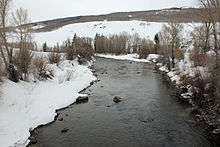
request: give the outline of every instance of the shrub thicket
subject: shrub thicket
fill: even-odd
[[[125,54],[129,51],[127,51],[128,47],[127,48],[128,44],[128,36],[125,34],[115,35],[109,36],[111,37],[106,37],[102,35],[97,34],[94,40],[94,45],[96,54],[97,53],[102,53],[106,54],[107,53],[119,55],[121,54]]]
[[[83,58],[89,60],[93,59],[92,58],[93,55],[94,57],[94,50],[92,46],[92,39],[90,38],[80,38],[78,37],[76,41],[73,45],[74,49],[75,47],[76,55],[78,55],[79,58]]]
[[[143,39],[140,46],[139,47],[138,51],[139,57],[140,58],[146,59],[149,54],[154,53],[154,45],[153,41],[145,39]]]
[[[38,57],[34,59],[33,62],[33,66],[34,72],[33,70],[34,74],[35,78],[36,78],[41,81],[43,80],[52,79],[53,75],[51,74],[52,72],[48,70],[47,65],[48,67],[48,62],[44,59],[46,58],[40,57]]]
[[[61,54],[60,54],[58,49],[53,49],[53,51],[49,53],[48,59],[49,59],[50,64],[54,64],[54,63],[58,65],[60,63],[61,59]]]
[[[199,50],[193,49],[190,55],[191,62],[192,60],[194,62],[194,66],[203,66],[204,67],[208,65],[208,55],[205,53],[197,51]]]
[[[73,39],[71,42],[68,38],[67,42],[66,40],[64,44],[64,49],[66,54],[66,58],[69,60],[73,60],[77,57],[84,58],[88,60],[91,60],[94,55],[94,50],[92,44],[92,39],[90,38],[83,37],[79,37],[75,34]]]

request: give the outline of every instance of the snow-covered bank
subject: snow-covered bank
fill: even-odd
[[[147,59],[139,59],[139,55],[138,54],[134,54],[120,55],[103,54],[96,54],[96,56],[106,58],[108,58],[120,60],[127,60],[137,62],[149,62],[154,61],[154,63],[156,59],[160,57],[160,55],[154,54],[150,54]]]
[[[78,92],[89,86],[92,81],[96,80],[91,71],[87,66],[78,65],[78,61],[64,61],[58,66],[52,64],[49,68],[53,71],[54,79],[46,81],[28,82],[24,82],[14,83],[8,80],[4,80],[3,84],[1,85],[0,108],[0,147],[17,146],[24,146],[28,144],[28,138],[30,135],[29,130],[35,128],[39,125],[48,123],[54,120],[54,118],[56,115],[55,110],[66,107],[71,104],[75,102],[76,98],[80,95]]]

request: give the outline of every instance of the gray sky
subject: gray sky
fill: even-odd
[[[24,8],[28,9],[32,21],[44,20],[49,19],[64,17],[71,16],[85,15],[92,14],[103,14],[112,12],[125,11],[144,10],[155,9],[166,8],[175,6],[180,7],[184,7],[195,6],[195,1],[197,0],[13,0],[13,8],[23,7]]]

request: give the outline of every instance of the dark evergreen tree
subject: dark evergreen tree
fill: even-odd
[[[158,51],[160,47],[160,43],[159,34],[157,33],[154,38],[155,46],[154,45],[155,50],[155,54],[158,54]]]
[[[97,46],[98,40],[100,36],[97,32],[94,39],[94,47],[95,53],[97,50]]]
[[[49,49],[48,48],[46,41],[44,44],[43,42],[43,52],[45,52]]]

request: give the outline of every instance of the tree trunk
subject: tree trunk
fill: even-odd
[[[210,23],[205,23],[206,34],[205,41],[204,52],[206,52],[209,47],[209,43],[210,33]]]
[[[175,68],[175,62],[174,49],[174,41],[172,41],[172,46],[171,47],[172,51],[171,55],[172,63],[172,68]]]
[[[216,60],[215,58],[216,62],[216,69],[220,68],[219,67],[219,60],[218,62],[219,58],[219,56],[218,49],[219,51],[218,44],[218,39],[216,27],[216,23],[213,23],[213,29],[214,43],[214,50],[216,54]]]
[[[5,57],[3,49],[1,47],[0,51],[3,59],[4,65],[5,63],[5,67],[7,70],[8,65],[7,61]]]

